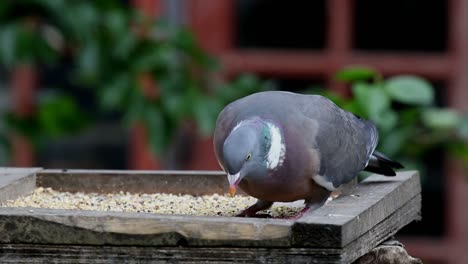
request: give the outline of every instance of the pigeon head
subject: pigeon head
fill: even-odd
[[[285,148],[280,131],[277,127],[270,123],[257,120],[242,121],[234,128],[226,139],[223,146],[224,168],[228,174],[228,179],[230,186],[230,194],[233,196],[239,183],[243,179],[250,180],[260,179],[267,176],[270,170],[276,169],[283,162]]]

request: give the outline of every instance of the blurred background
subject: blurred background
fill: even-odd
[[[276,0],[140,0],[128,1],[2,0],[0,4],[0,166],[38,166],[46,168],[219,170],[212,149],[211,133],[218,113],[230,101],[260,90],[283,90],[307,93],[319,93],[329,97],[342,107],[374,121],[382,134],[379,149],[409,168],[421,170],[423,190],[423,221],[409,225],[398,235],[411,254],[427,263],[468,263],[468,185],[468,103],[468,1],[460,0],[314,0],[298,0],[292,3]]]

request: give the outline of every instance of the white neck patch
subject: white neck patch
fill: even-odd
[[[279,166],[281,166],[284,160],[285,156],[286,147],[285,147],[281,133],[278,127],[271,123],[267,123],[267,125],[269,129],[271,141],[269,150],[268,151],[266,158],[267,164],[267,168],[271,169],[275,169]]]
[[[231,134],[233,130],[234,131],[243,125],[245,121],[244,120],[242,121],[237,124],[236,125],[236,126],[232,129]]]

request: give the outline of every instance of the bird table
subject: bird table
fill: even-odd
[[[310,212],[297,220],[250,218],[215,216],[198,216],[56,209],[7,207],[0,208],[0,263],[154,263],[195,262],[212,263],[352,263],[381,244],[410,222],[420,219],[421,205],[421,191],[419,174],[415,171],[399,172],[394,178],[372,175],[315,211]],[[113,193],[117,192],[144,193],[166,192],[177,194],[182,193],[196,195],[219,193],[224,194],[228,188],[225,174],[221,172],[195,171],[117,171],[95,170],[50,170],[38,168],[0,168],[0,203],[31,193],[38,187],[50,187],[59,191]]]

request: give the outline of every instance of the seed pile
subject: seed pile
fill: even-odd
[[[30,195],[19,198],[15,200],[10,200],[0,205],[2,207],[25,207],[59,209],[73,209],[107,211],[159,213],[162,214],[178,214],[193,215],[216,216],[234,216],[255,202],[256,198],[236,195],[233,199],[227,195],[221,195],[217,194],[200,196],[183,195],[165,194],[161,193],[151,194],[134,194],[121,192],[114,194],[82,193],[77,193],[61,192],[46,188],[39,187]],[[303,207],[295,205],[295,207],[281,205],[273,206],[270,210],[264,211],[274,217],[284,217],[291,216],[297,213]]]

